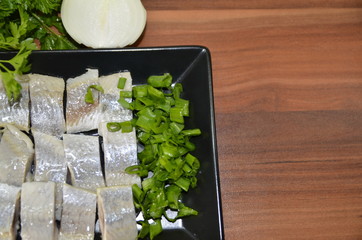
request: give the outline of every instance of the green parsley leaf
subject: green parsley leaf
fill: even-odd
[[[21,95],[21,85],[16,81],[15,76],[20,75],[24,72],[30,71],[30,66],[28,63],[28,57],[32,51],[28,49],[28,45],[25,41],[21,47],[19,51],[12,59],[6,60],[0,60],[0,73],[2,80],[6,93],[9,102],[13,102],[18,101]]]

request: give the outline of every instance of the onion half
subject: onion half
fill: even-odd
[[[146,11],[140,0],[63,0],[61,8],[61,16],[62,22],[67,32],[76,42],[92,48],[109,48],[124,47],[133,44],[140,36],[145,28],[147,15]]]

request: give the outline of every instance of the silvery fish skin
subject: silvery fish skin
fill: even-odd
[[[127,167],[138,164],[137,155],[137,143],[136,136],[134,128],[133,131],[128,133],[122,133],[122,131],[112,132],[107,130],[106,125],[102,129],[103,129],[103,140],[104,162],[105,178],[107,186],[126,185],[130,185],[136,184],[140,185],[140,179],[137,175],[133,174],[128,174],[124,171]],[[107,123],[102,123],[105,125]]]
[[[79,188],[74,187],[64,183],[63,194],[63,205],[62,218],[59,237],[59,240],[77,240],[81,239],[84,240],[94,240],[94,233],[96,214],[96,194],[87,190]]]
[[[94,104],[90,104],[85,102],[85,97],[88,87],[92,85],[98,85],[98,70],[94,69],[87,69],[87,72],[77,77],[68,79],[66,85],[67,94],[66,115],[66,125],[67,133],[75,133],[93,130],[98,128],[99,120],[100,116],[99,97],[99,91],[93,91]]]
[[[0,182],[0,239],[7,240],[15,240],[17,233],[17,227],[13,225],[17,223],[16,219],[19,217],[20,199],[21,188],[1,183]]]
[[[28,132],[30,127],[29,112],[29,94],[28,87],[29,89],[28,78],[27,74],[20,77],[16,77],[16,80],[22,85],[21,96],[20,101],[13,104],[10,104],[8,99],[6,95],[5,89],[2,82],[1,75],[0,78],[0,127],[3,127],[8,124],[12,124],[21,130]]]
[[[14,126],[10,125],[7,125],[4,130],[3,136],[2,136],[0,144],[0,182],[20,187],[25,181],[29,171],[30,171],[30,167],[34,157],[34,151],[33,147],[34,145],[29,137],[24,133]]]
[[[107,240],[133,240],[137,239],[138,231],[137,230],[136,215],[133,202],[132,188],[129,186],[113,186],[115,187],[98,188],[97,191],[98,213],[100,221],[100,225],[102,234],[102,239]]]
[[[22,185],[21,198],[21,236],[23,240],[51,240],[56,239],[57,232],[55,222],[55,182],[27,182]]]
[[[93,136],[70,134],[63,134],[63,140],[66,160],[70,173],[71,177],[72,185],[89,190],[95,192],[98,187],[104,187],[105,185],[103,176],[101,168],[100,156],[99,141],[97,136]]]
[[[66,165],[63,141],[54,136],[49,135],[44,133],[33,131],[33,134],[35,146],[35,164],[34,181],[52,181],[56,183],[56,218],[60,220],[61,213],[62,195],[63,183],[67,182],[66,181],[67,173],[67,165]]]
[[[56,136],[60,138],[65,131],[65,123],[63,107],[63,97],[65,88],[65,84],[64,79],[56,77],[38,74],[29,74],[30,81],[29,85],[31,104],[31,127],[33,131],[37,131],[45,133],[51,135]]]
[[[133,116],[132,111],[123,107],[118,101],[120,95],[120,91],[132,91],[132,80],[130,72],[119,72],[111,75],[103,76],[99,78],[99,83],[105,92],[100,95],[101,116],[100,120],[99,131],[98,131],[100,135],[105,131],[101,129],[103,125],[102,122],[118,122],[127,121],[131,120]],[[119,78],[127,78],[124,88],[122,90],[118,89]],[[131,101],[131,99],[128,100]]]

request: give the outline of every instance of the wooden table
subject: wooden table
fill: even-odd
[[[210,49],[212,58],[218,149],[225,234],[226,240],[237,239],[362,239],[362,0],[356,0],[272,0],[182,0],[142,0],[148,12],[147,28],[142,38],[135,46],[202,45]]]

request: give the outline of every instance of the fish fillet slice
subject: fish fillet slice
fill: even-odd
[[[21,200],[21,236],[23,240],[50,240],[55,239],[56,232],[55,219],[55,182],[27,182],[22,185]]]
[[[17,229],[14,225],[18,217],[20,205],[20,196],[21,188],[1,183],[0,182],[0,239],[14,240],[16,239]]]
[[[7,125],[2,136],[0,146],[0,182],[20,187],[25,180],[28,173],[30,169],[31,164],[33,160],[34,154],[33,144],[29,137],[21,131],[15,127],[11,125]]]
[[[15,79],[20,83],[22,87],[20,101],[10,105],[6,94],[5,89],[2,82],[1,75],[0,78],[0,127],[4,127],[7,124],[11,124],[15,126],[20,129],[28,132],[30,127],[29,112],[29,91],[28,93],[29,84],[26,82],[28,79],[27,75],[24,75]]]
[[[64,79],[56,77],[38,74],[29,74],[30,81],[29,85],[31,104],[31,120],[32,130],[41,132],[49,134],[54,136],[61,137],[65,130],[65,122],[63,108],[63,96],[65,88],[65,84]]]
[[[132,91],[132,80],[130,72],[119,72],[111,75],[103,76],[99,78],[99,83],[105,91],[100,97],[101,113],[101,117],[100,122],[115,122],[128,121],[132,119],[132,111],[123,107],[118,101],[120,96],[119,91]],[[119,79],[119,78],[127,78],[124,88],[121,90],[117,88]],[[99,129],[103,127],[103,124],[99,124]],[[99,134],[102,134],[103,130],[98,130]]]
[[[88,87],[92,85],[98,85],[98,70],[94,69],[87,69],[86,73],[77,77],[68,79],[66,87],[67,91],[66,118],[66,125],[67,133],[74,133],[93,130],[98,128],[99,120],[100,116],[99,97],[98,91],[93,91],[94,104],[90,104],[85,102],[85,97]]]
[[[60,231],[59,240],[80,240],[78,239],[87,240],[94,240],[94,233],[96,213],[96,194],[86,190],[78,188],[65,184],[63,191],[63,206],[62,219]]]
[[[98,214],[99,216],[102,235],[102,239],[107,240],[132,240],[137,239],[137,233],[138,235],[136,220],[136,216],[133,201],[132,188],[129,186],[116,186],[112,187],[101,188],[97,189]]]
[[[98,187],[104,187],[105,185],[103,176],[101,168],[100,155],[99,145],[99,141],[97,136],[93,136],[70,134],[63,134],[63,140],[66,160],[71,176],[72,185],[82,188],[90,190],[95,192]]]
[[[34,181],[52,181],[56,183],[56,218],[60,220],[61,213],[62,195],[63,183],[67,182],[66,181],[67,171],[67,165],[66,165],[63,141],[54,136],[39,132],[33,132],[34,141],[35,145],[35,168]]]
[[[127,174],[125,170],[127,167],[138,164],[137,157],[137,146],[135,130],[129,133],[122,133],[121,131],[113,132],[109,132],[106,127],[103,127],[103,139],[104,161],[105,178],[107,186],[126,185],[131,185],[136,184],[140,185],[140,178],[136,175]],[[103,123],[104,125],[107,123]]]

